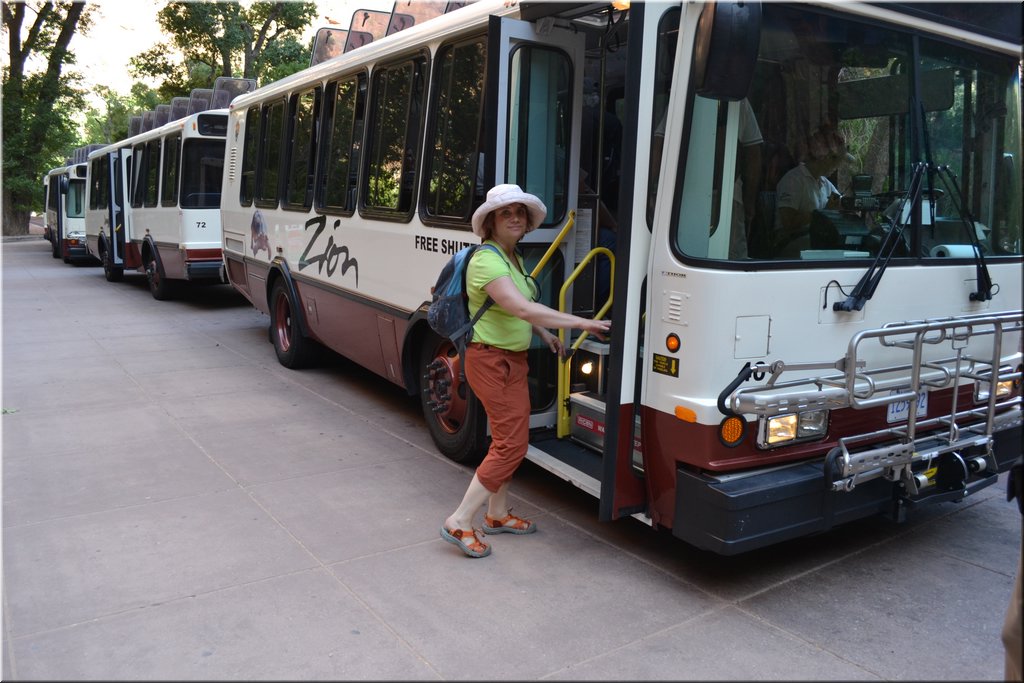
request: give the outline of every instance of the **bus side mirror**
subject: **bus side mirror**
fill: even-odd
[[[70,182],[68,176],[61,174],[59,182],[59,190],[61,194],[67,194],[69,189]]]
[[[734,2],[708,2],[699,19],[695,41],[694,70],[697,94],[708,99],[738,101],[747,96],[758,58],[761,21],[761,6],[759,2],[738,1]]]

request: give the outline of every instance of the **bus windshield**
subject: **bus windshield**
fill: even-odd
[[[976,243],[986,258],[1021,255],[1020,81],[1017,58],[921,38],[915,42],[910,32],[766,2],[763,13],[758,63],[747,97],[735,103],[690,96],[675,208],[675,245],[682,256],[725,261],[773,261],[801,267],[825,260],[874,259],[891,231],[893,265],[943,263],[950,258],[974,258]]]
[[[68,192],[66,198],[66,210],[68,218],[84,218],[85,179],[71,179],[69,185]]]
[[[224,139],[203,140],[199,139],[188,139],[183,144],[181,203],[181,208],[219,208],[224,154]]]

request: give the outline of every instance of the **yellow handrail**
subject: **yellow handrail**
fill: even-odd
[[[540,260],[531,272],[531,277],[536,278],[563,241],[568,232],[573,226],[576,213],[575,210],[570,210],[565,224]]]
[[[559,357],[557,393],[558,412],[557,417],[557,434],[559,438],[567,436],[570,432],[568,403],[570,363],[572,356],[589,333],[583,332],[566,353],[565,357]],[[607,257],[610,262],[610,282],[608,299],[596,314],[594,318],[601,318],[611,309],[614,286],[614,254],[606,247],[598,247],[589,252],[569,276],[561,288],[559,295],[559,311],[566,311],[566,296],[568,289],[589,262],[599,255]],[[570,209],[566,222],[543,256],[531,271],[531,277],[537,278],[544,267],[562,243],[574,224],[576,211]],[[559,328],[559,339],[564,349],[566,333],[565,329]]]
[[[557,436],[561,438],[569,435],[571,429],[568,398],[570,387],[569,377],[571,369],[570,360],[589,333],[584,331],[567,351],[564,357],[559,357],[557,393],[558,412],[557,421]],[[593,259],[598,256],[604,256],[609,259],[610,265],[609,295],[605,303],[593,317],[601,319],[611,308],[614,289],[614,253],[606,247],[597,247],[590,251],[581,261],[568,277],[560,289],[559,298],[559,311],[566,311],[566,296],[569,288],[578,276]],[[566,331],[563,327],[558,330],[561,343],[565,347]]]

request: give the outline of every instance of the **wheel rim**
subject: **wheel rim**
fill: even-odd
[[[458,432],[465,422],[468,405],[467,399],[469,388],[467,383],[460,380],[461,359],[453,345],[448,341],[438,346],[433,355],[433,360],[426,366],[424,378],[427,404],[433,412],[434,419],[443,431],[450,434]]]
[[[150,279],[151,286],[155,289],[159,289],[161,282],[158,268],[155,260],[151,260],[148,265],[148,272]]]
[[[274,312],[274,325],[279,346],[282,352],[287,353],[291,346],[292,323],[291,318],[291,308],[287,295],[282,292],[277,297],[275,301]]]

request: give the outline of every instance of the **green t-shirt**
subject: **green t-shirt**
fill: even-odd
[[[471,318],[487,298],[485,286],[499,277],[510,276],[519,291],[529,300],[534,299],[534,287],[526,277],[522,258],[516,255],[520,267],[516,268],[498,244],[488,239],[486,243],[495,246],[500,254],[491,249],[478,249],[474,254],[467,268],[467,291],[469,299],[469,311]],[[529,348],[532,337],[532,325],[502,309],[498,304],[494,303],[475,324],[473,330],[473,341],[513,351],[521,351]]]

